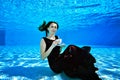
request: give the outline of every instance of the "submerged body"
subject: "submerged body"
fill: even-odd
[[[64,45],[60,45],[61,41],[61,39],[57,38],[59,37],[55,35],[55,34],[58,28],[58,24],[55,22],[50,22],[46,25],[45,26],[45,22],[40,29],[45,30],[46,30],[46,37],[43,37],[41,40],[40,47],[42,59],[48,58],[48,60],[50,68],[54,71],[52,72],[59,73],[63,72],[70,77],[75,78],[73,77],[80,78],[83,80],[101,80],[98,76],[95,71],[98,70],[94,65],[94,64],[96,61],[94,57],[89,53],[91,48],[89,47],[83,47],[81,48],[77,46],[73,45],[69,45],[63,52],[64,53],[60,53],[61,49],[63,46]]]
[[[60,46],[58,46],[54,47],[54,48],[50,54],[47,58],[48,58],[48,60],[50,67],[55,73],[59,73],[63,72],[70,77],[74,78],[74,77],[83,79],[84,80],[100,80],[98,76],[95,72],[97,70],[98,70],[94,65],[94,64],[96,61],[95,59],[89,52],[90,47],[86,47],[80,48],[74,45],[69,45],[65,50],[64,52],[60,54]],[[50,40],[50,39],[44,37],[43,40],[44,38],[46,45],[47,43],[46,48],[46,52],[47,50],[47,48],[48,50],[54,40]],[[57,40],[57,35],[56,38]]]

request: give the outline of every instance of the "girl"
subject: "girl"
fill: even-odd
[[[67,75],[72,78],[81,78],[83,80],[101,80],[95,72],[95,71],[99,69],[95,67],[94,64],[96,61],[94,57],[89,53],[91,48],[87,46],[81,48],[77,46],[73,45],[69,45],[63,52],[62,55],[60,52],[62,47],[66,46],[62,44],[61,45],[62,39],[58,38],[57,34],[56,36],[57,29],[58,31],[59,26],[56,22],[52,21],[51,21],[46,24],[45,20],[41,26],[39,26],[39,30],[41,31],[45,31],[46,32],[46,36],[42,38],[40,44],[41,58],[43,59],[48,58],[48,62],[50,67],[53,71],[53,72],[57,73],[61,73],[62,71]]]

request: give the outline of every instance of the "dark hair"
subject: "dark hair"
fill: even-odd
[[[42,22],[44,23],[37,28],[41,31],[45,31],[46,33],[46,37],[48,33],[48,32],[47,28],[51,25],[50,24],[54,23],[57,24],[57,30],[59,27],[58,23],[54,21],[49,21],[46,25],[46,21],[44,21]]]

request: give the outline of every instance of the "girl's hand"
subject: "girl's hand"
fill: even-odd
[[[58,45],[62,43],[62,39],[57,39],[54,41],[57,41]]]
[[[60,44],[61,44],[62,40],[63,39],[55,39],[57,40],[53,41],[52,46],[54,46],[54,47]]]
[[[63,43],[56,46],[65,47],[66,46],[65,43]]]

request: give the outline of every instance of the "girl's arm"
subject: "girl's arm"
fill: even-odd
[[[41,57],[43,60],[50,54],[54,47],[58,45],[58,44],[60,42],[55,40],[52,44],[47,51],[45,51],[46,47],[46,43],[45,43],[44,39],[41,39],[40,45],[40,49]]]

